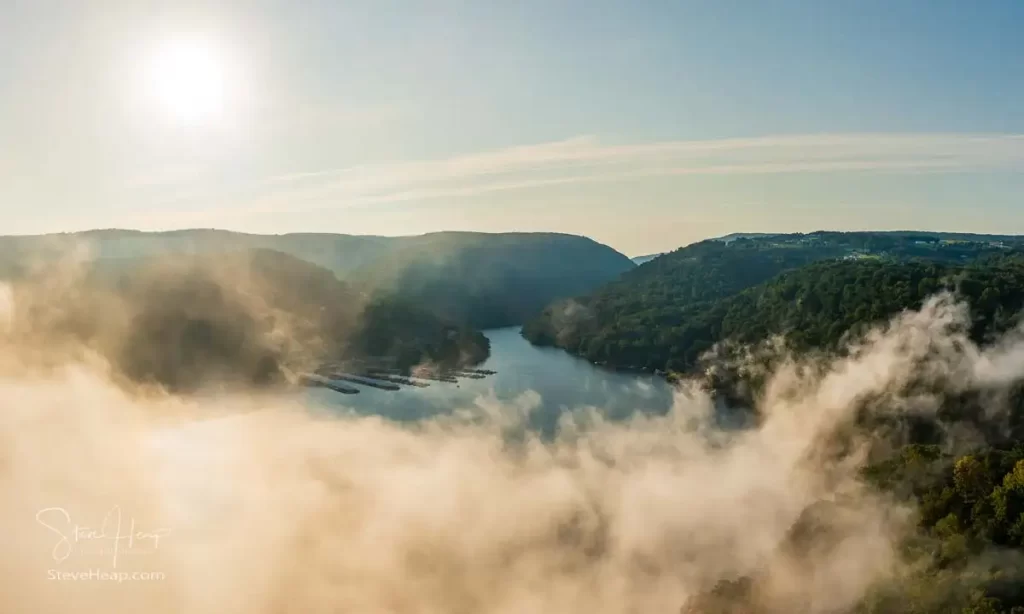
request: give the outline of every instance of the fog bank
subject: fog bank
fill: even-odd
[[[23,359],[24,344],[6,344],[0,365],[0,515],[10,539],[0,560],[7,609],[26,612],[283,613],[337,612],[596,613],[712,611],[702,595],[725,579],[754,578],[745,598],[748,612],[831,612],[847,610],[875,586],[900,576],[897,542],[912,529],[912,511],[875,492],[859,478],[867,457],[893,434],[851,428],[865,413],[930,416],[948,393],[1010,386],[1022,372],[1019,340],[1010,337],[990,351],[976,347],[962,334],[967,312],[947,297],[940,297],[864,338],[845,358],[784,362],[769,376],[754,428],[726,433],[714,427],[714,403],[694,387],[682,387],[669,414],[616,421],[602,420],[600,409],[565,416],[559,435],[547,440],[519,429],[528,407],[454,407],[451,415],[406,425],[355,415],[314,413],[291,397],[236,393],[202,397],[140,395],[115,383],[103,365],[70,351],[41,370]],[[158,573],[158,580],[52,579],[55,572]],[[117,508],[125,536],[134,520],[134,540],[113,541]]]

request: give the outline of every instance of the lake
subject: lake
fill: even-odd
[[[363,414],[379,415],[396,420],[417,420],[456,410],[481,406],[530,408],[530,425],[549,432],[563,412],[590,407],[600,408],[613,417],[622,417],[637,411],[662,414],[670,408],[673,399],[672,388],[661,378],[651,375],[616,372],[598,367],[557,349],[534,347],[521,336],[519,327],[483,331],[491,341],[491,354],[488,360],[477,367],[498,372],[481,380],[461,379],[456,383],[431,382],[428,388],[403,387],[400,391],[386,391],[360,386],[360,394],[347,395],[320,388],[308,389],[309,398],[315,405],[347,408]]]

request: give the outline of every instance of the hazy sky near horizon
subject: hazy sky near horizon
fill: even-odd
[[[160,228],[217,227],[252,232],[313,231],[396,235],[444,230],[521,231],[545,230],[585,234],[631,255],[668,250],[701,238],[740,231],[780,232],[825,229],[918,229],[1024,234],[1024,4],[1011,0],[718,1],[497,0],[242,2],[151,2],[147,0],[0,0],[0,209],[4,233],[42,233],[102,227]]]

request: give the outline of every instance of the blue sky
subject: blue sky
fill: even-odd
[[[767,2],[455,1],[195,2],[0,0],[0,37],[9,53],[0,54],[0,205],[6,233],[37,233],[112,226],[151,229],[212,226],[255,232],[322,231],[411,235],[436,230],[548,230],[585,234],[630,254],[660,251],[725,232],[908,228],[1024,233],[1024,36],[1024,3],[1015,1]],[[218,112],[188,123],[141,94],[145,84],[165,79],[148,59],[164,44],[200,40],[225,94]],[[171,109],[179,96],[171,83]]]

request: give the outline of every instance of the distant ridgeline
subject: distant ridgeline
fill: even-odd
[[[554,299],[588,292],[636,267],[627,257],[610,248],[583,237],[545,233],[517,233],[495,234],[469,233],[440,233],[405,239],[399,247],[349,275],[346,279],[369,294],[392,294],[459,322],[481,329],[518,325],[537,315]]]
[[[560,297],[585,293],[635,267],[628,257],[584,237],[550,233],[495,234],[448,232],[409,237],[387,237],[320,234],[255,235],[216,230],[189,230],[155,233],[124,230],[99,230],[72,234],[0,237],[0,278],[17,281],[24,301],[35,300],[34,323],[23,323],[26,329],[71,335],[102,349],[132,380],[151,381],[175,388],[191,388],[216,373],[255,382],[280,378],[283,368],[309,369],[318,360],[347,360],[369,356],[391,358],[389,365],[401,371],[425,362],[453,368],[479,363],[488,356],[487,339],[475,329],[521,324]],[[113,304],[90,312],[72,307],[98,301]],[[127,309],[123,325],[111,315]],[[38,296],[49,296],[48,307]]]
[[[919,307],[924,298],[942,289],[955,290],[973,306],[976,337],[1011,325],[1024,297],[1024,237],[904,232],[819,232],[810,234],[733,236],[693,244],[651,260],[591,293],[553,303],[523,327],[523,335],[534,344],[558,346],[593,362],[617,367],[680,372],[695,368],[701,355],[719,341],[753,342],[783,332],[795,347],[834,346],[846,331],[883,320],[905,309]]]
[[[404,237],[388,237],[311,233],[276,235],[256,235],[217,230],[188,230],[154,233],[125,230],[101,230],[78,233],[24,237],[0,237],[0,276],[20,275],[34,262],[52,260],[74,249],[111,267],[149,256],[196,255],[251,249],[271,249],[327,269],[359,291],[376,299],[394,295],[448,320],[478,329],[518,325],[540,313],[544,306],[561,297],[584,294],[636,267],[625,255],[585,237],[553,233],[500,233],[444,232]]]
[[[636,265],[644,264],[664,254],[660,253],[656,254],[651,254],[630,258]]]

